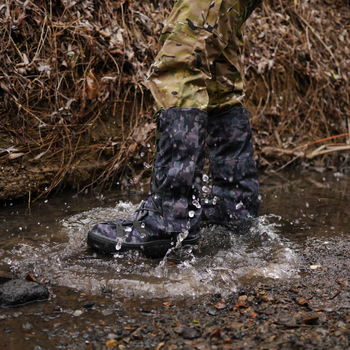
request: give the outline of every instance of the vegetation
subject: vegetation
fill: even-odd
[[[144,83],[147,69],[157,53],[157,42],[164,21],[171,9],[174,0],[124,0],[114,1],[85,0],[27,1],[9,0],[0,4],[0,175],[0,199],[19,197],[29,193],[43,195],[56,188],[66,185],[81,189],[93,185],[110,186],[118,182],[124,186],[137,183],[142,176],[147,176],[151,162],[154,127],[151,117],[155,111],[152,98]],[[246,103],[249,110],[254,134],[258,166],[277,172],[292,163],[310,167],[349,167],[348,151],[350,147],[350,71],[350,3],[343,0],[266,0],[262,7],[253,13],[246,25],[246,43],[244,58],[246,65]]]

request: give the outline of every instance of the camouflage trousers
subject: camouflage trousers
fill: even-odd
[[[177,0],[163,30],[160,40],[162,46],[148,73],[148,85],[160,109],[193,107],[210,112],[217,109],[221,110],[228,110],[237,105],[241,105],[244,95],[243,90],[241,52],[244,42],[242,26],[254,9],[260,4],[263,0]]]

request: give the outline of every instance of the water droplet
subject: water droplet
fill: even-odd
[[[205,204],[208,204],[209,202],[208,198],[207,198],[204,200]]]
[[[236,210],[238,210],[243,207],[243,203],[241,202],[236,205]]]
[[[203,186],[202,189],[203,192],[205,193],[209,193],[210,191],[210,190],[207,186]]]
[[[117,251],[121,249],[122,245],[122,239],[118,238],[117,239],[117,243],[115,247],[115,248]]]
[[[193,218],[195,216],[195,212],[193,211],[189,211],[189,214],[188,214],[190,218]]]
[[[143,228],[145,228],[145,223],[141,223],[141,228],[145,229]]]
[[[151,147],[150,143],[147,143],[147,147],[150,148]]]
[[[126,232],[131,232],[132,230],[132,228],[130,227],[125,227],[124,230]]]
[[[192,202],[194,206],[198,209],[202,208],[201,207],[201,205],[198,200],[195,200]]]
[[[143,165],[147,170],[148,168],[149,170],[150,166],[148,163],[144,162]]]
[[[203,175],[203,180],[204,182],[208,182],[209,178],[208,175],[204,174]]]
[[[143,152],[141,152],[140,155],[140,157],[144,157],[145,153]]]
[[[306,207],[309,208],[309,204],[310,203],[306,202]]]
[[[233,176],[229,177],[229,182],[232,183],[233,181],[233,177],[231,177]]]

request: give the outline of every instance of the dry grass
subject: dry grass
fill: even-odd
[[[164,19],[169,13],[173,1],[136,0],[108,1],[88,0],[26,1],[7,0],[0,5],[0,162],[6,166],[23,163],[27,168],[36,163],[49,164],[56,172],[47,191],[38,188],[39,192],[46,193],[59,185],[69,176],[80,169],[88,169],[91,176],[83,185],[99,184],[110,185],[123,178],[136,183],[146,169],[139,165],[151,160],[148,143],[152,143],[153,132],[152,117],[154,110],[152,99],[144,85],[146,71],[157,51],[157,41]],[[244,55],[246,63],[247,105],[251,114],[259,165],[278,170],[294,162],[325,164],[328,153],[341,152],[345,162],[350,138],[349,133],[350,103],[349,95],[350,37],[350,6],[345,1],[266,0],[262,8],[255,12],[247,24],[248,41]],[[116,120],[115,131],[108,130],[108,120]]]

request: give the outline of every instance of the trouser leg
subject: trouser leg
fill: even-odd
[[[213,78],[211,68],[214,63],[220,56],[229,43],[232,37],[241,30],[242,25],[249,15],[248,0],[239,0],[235,1],[227,0],[190,0],[186,1],[180,0],[175,4],[170,16],[163,30],[161,41],[162,46],[148,73],[148,85],[156,101],[159,108],[167,109],[173,107],[187,107],[207,110],[210,100],[207,88]],[[239,66],[240,57],[236,54],[232,59],[238,62],[234,65]],[[241,101],[234,101],[230,104],[239,103]]]

